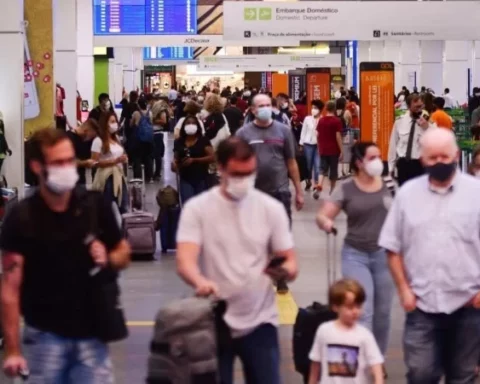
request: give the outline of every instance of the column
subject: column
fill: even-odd
[[[77,6],[77,80],[78,89],[83,100],[88,100],[90,108],[92,108],[98,103],[97,99],[98,95],[94,95],[94,63],[93,50],[94,46],[93,41],[93,8],[91,0],[76,0]]]
[[[6,138],[13,153],[11,157],[7,158],[2,168],[2,172],[6,177],[10,186],[18,188],[20,197],[24,196],[24,116],[23,112],[24,102],[24,65],[23,2],[17,1],[8,1],[3,4],[0,14],[0,97],[0,107],[3,117]]]
[[[121,101],[123,89],[124,87],[124,81],[123,64],[118,62],[117,61],[115,57],[114,66],[114,87],[115,103],[117,104]],[[129,92],[129,90],[126,91]],[[115,51],[116,53],[116,48]]]
[[[143,52],[143,48],[141,48],[135,47],[137,48],[133,48],[133,66],[135,71],[134,74],[134,86],[136,90],[137,86],[142,92],[142,71],[144,68]]]
[[[395,75],[395,94],[398,94],[400,91],[402,86],[401,82],[402,76],[401,78],[400,55],[400,41],[386,40],[384,43],[383,61],[392,62],[394,63],[395,72],[394,77]]]
[[[445,59],[443,73],[444,86],[449,88],[452,97],[461,104],[465,103],[468,99],[467,95],[468,81],[468,68],[470,68],[472,47],[471,41],[445,41]]]
[[[422,86],[433,89],[436,94],[439,95],[443,94],[444,87],[443,86],[443,63],[444,41],[420,41],[421,55],[421,63],[420,82]]]
[[[114,59],[109,59],[108,62],[108,92],[112,101],[112,103],[116,104],[120,102],[121,100],[121,94],[119,99],[115,90],[115,63]]]
[[[400,48],[400,63],[399,68],[401,72],[399,77],[400,81],[400,87],[407,86],[411,92],[414,86],[420,88],[419,79],[421,67],[420,62],[420,46],[419,41],[401,41]]]
[[[357,92],[359,91],[360,83],[360,77],[359,73],[360,63],[365,62],[369,62],[370,60],[370,42],[368,41],[358,41],[357,50],[357,55],[358,59],[357,64],[357,68],[353,69],[357,72],[358,85]]]
[[[125,48],[115,48],[115,62],[122,65],[123,79],[123,87],[125,87],[126,91],[129,92],[136,89],[135,82],[135,71],[134,54],[132,48]]]
[[[384,41],[371,41],[370,43],[370,47],[369,51],[370,51],[369,57],[369,61],[376,62],[383,61],[384,51]]]
[[[474,46],[473,51],[474,49],[472,75],[472,79],[471,90],[475,87],[480,87],[480,41],[477,41],[473,42]]]
[[[77,117],[76,110],[77,74],[77,31],[76,8],[76,0],[54,0],[53,14],[54,32],[54,47],[55,51],[54,58],[54,76],[56,83],[59,83],[65,90],[64,111],[69,123],[73,126],[76,126]]]

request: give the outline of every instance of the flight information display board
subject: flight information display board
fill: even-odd
[[[145,47],[144,50],[144,60],[194,60],[194,47]]]
[[[94,35],[188,35],[197,33],[197,0],[93,0]]]

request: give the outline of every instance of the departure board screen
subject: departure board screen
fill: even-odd
[[[144,60],[193,60],[194,56],[194,47],[145,47],[144,50]]]
[[[197,33],[197,0],[93,0],[94,35],[188,35]]]

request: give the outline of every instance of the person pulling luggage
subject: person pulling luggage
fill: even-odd
[[[372,331],[383,355],[386,355],[390,327],[391,309],[395,288],[388,268],[386,251],[378,245],[378,238],[389,209],[393,201],[392,194],[383,181],[381,176],[384,168],[379,149],[373,142],[358,142],[351,148],[351,167],[354,172],[354,176],[339,186],[334,192],[330,200],[326,201],[321,208],[317,216],[317,222],[320,228],[329,233],[334,227],[333,221],[342,209],[347,215],[347,231],[342,252],[342,273],[343,277],[357,280],[366,291],[366,298],[361,323]]]
[[[277,330],[278,318],[275,301],[275,293],[272,289],[270,278],[294,280],[298,271],[292,235],[289,228],[289,220],[282,204],[266,194],[254,188],[257,164],[254,148],[240,137],[232,137],[220,142],[217,151],[217,158],[221,173],[221,184],[188,201],[182,211],[177,237],[177,271],[184,281],[195,289],[197,295],[204,296],[214,295],[227,301],[227,309],[224,319],[229,328],[231,338],[219,352],[219,367],[222,384],[233,384],[233,365],[236,355],[241,359],[247,384],[280,384],[280,354]],[[271,259],[272,252],[276,257]]]

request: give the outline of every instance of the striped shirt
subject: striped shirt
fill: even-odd
[[[433,189],[426,175],[409,181],[399,191],[382,229],[379,240],[379,246],[403,256],[406,275],[410,286],[417,298],[417,305],[420,310],[431,313],[452,313],[466,304],[480,291],[480,198],[480,181],[457,171],[451,186],[444,190]]]

